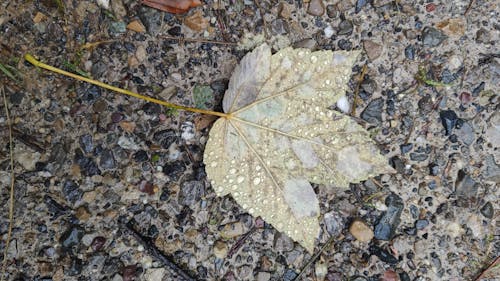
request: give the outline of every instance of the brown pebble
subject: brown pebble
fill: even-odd
[[[350,224],[349,231],[356,239],[357,240],[361,242],[368,242],[372,240],[374,236],[373,230],[367,225],[364,221],[357,219],[351,225]]]
[[[307,13],[314,16],[321,16],[323,15],[325,11],[325,7],[323,1],[321,0],[311,0],[308,7]]]
[[[141,21],[137,20],[134,20],[127,25],[127,29],[140,33],[145,32],[146,30],[144,26]]]

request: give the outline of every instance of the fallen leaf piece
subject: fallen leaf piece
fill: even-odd
[[[326,185],[331,188],[347,188],[350,182],[358,182],[379,174],[393,171],[370,138],[368,132],[348,117],[326,108],[345,95],[353,64],[360,52],[341,52],[324,51],[312,52],[306,49],[284,49],[272,56],[270,47],[264,44],[245,56],[234,72],[223,100],[223,109],[229,116],[217,120],[211,129],[204,155],[207,175],[218,196],[230,194],[242,207],[254,216],[261,216],[264,220],[302,245],[311,253],[314,248],[314,242],[319,233],[319,203],[310,182]]]
[[[138,20],[134,20],[127,25],[127,29],[140,33],[141,33],[146,31],[145,27],[142,23],[142,22]]]
[[[167,12],[177,14],[185,13],[191,8],[193,8],[202,5],[201,0],[142,0],[142,4]]]
[[[194,120],[195,127],[197,131],[200,131],[210,126],[217,118],[217,116],[209,115],[198,115]]]
[[[203,13],[199,10],[198,10],[191,15],[186,17],[184,23],[184,24],[192,30],[198,32],[204,30],[206,30],[209,24],[209,20],[204,17],[203,18]]]

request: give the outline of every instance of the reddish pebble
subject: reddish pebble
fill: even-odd
[[[130,265],[125,267],[124,266],[122,275],[123,277],[123,281],[132,281],[136,280],[137,265]]]
[[[466,92],[462,92],[459,97],[462,104],[468,104],[472,99],[472,97],[470,93]]]
[[[98,236],[94,238],[91,244],[92,249],[97,252],[97,251],[101,250],[106,242],[106,238],[105,238],[101,236]]]
[[[434,5],[436,4],[430,3],[426,5],[426,10],[427,12],[431,12],[435,10],[436,6]]]
[[[400,280],[398,274],[392,270],[391,271],[390,269],[385,272],[384,271],[383,279],[381,280],[388,281],[398,281]]]
[[[143,181],[140,183],[139,190],[142,192],[146,193],[150,195],[153,195],[154,193],[154,187],[152,183],[145,181]]]

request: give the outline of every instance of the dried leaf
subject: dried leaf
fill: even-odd
[[[142,4],[158,9],[163,11],[172,13],[177,14],[186,13],[190,9],[202,5],[201,0],[142,0]]]
[[[146,30],[145,26],[143,25],[141,21],[137,20],[133,20],[127,25],[127,29],[140,33],[145,32]]]
[[[223,109],[229,116],[217,120],[213,126],[205,149],[204,160],[208,177],[218,196],[230,194],[246,211],[255,216],[260,216],[278,230],[283,232],[312,252],[315,240],[319,233],[319,204],[310,182],[326,185],[331,188],[347,188],[350,182],[358,182],[379,174],[394,171],[387,164],[387,160],[381,155],[365,130],[348,117],[326,108],[344,96],[351,73],[351,68],[359,52],[339,52],[325,51],[311,52],[306,49],[285,48],[273,56],[269,47],[264,44],[245,56],[233,74],[223,101]]]

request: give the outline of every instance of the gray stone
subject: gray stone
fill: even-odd
[[[423,31],[422,32],[422,40],[425,47],[434,47],[439,46],[446,38],[447,40],[447,36],[439,30],[432,27],[425,27]]]

